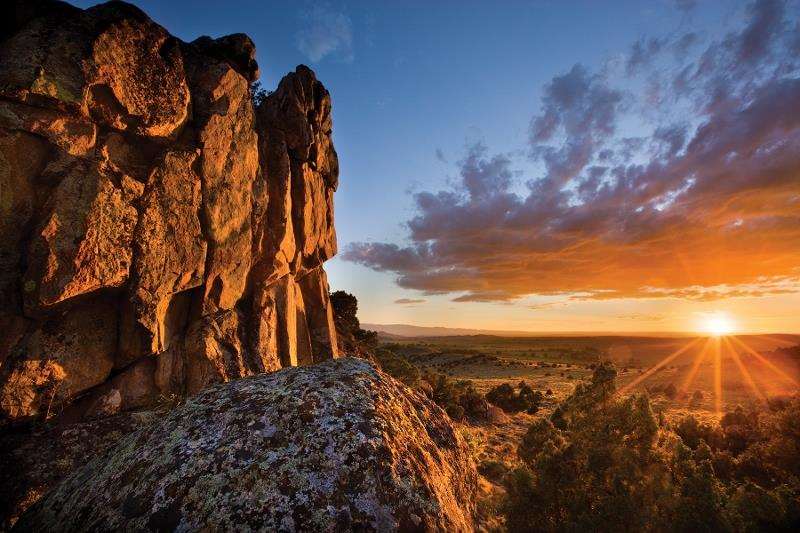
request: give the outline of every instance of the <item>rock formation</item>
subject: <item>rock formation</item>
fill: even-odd
[[[471,531],[478,476],[468,448],[444,412],[424,396],[409,389],[359,358],[345,358],[316,365],[243,379],[209,388],[161,419],[123,438],[116,447],[77,470],[27,511],[16,525],[21,531],[78,530],[146,530],[387,531]]]
[[[64,412],[81,419],[143,406],[160,398],[192,394],[213,383],[337,357],[337,341],[322,263],[336,253],[332,198],[338,182],[338,161],[331,139],[331,104],[329,94],[308,68],[301,66],[285,77],[275,91],[254,108],[250,85],[259,76],[253,43],[243,34],[181,42],[130,4],[112,2],[84,10],[54,0],[32,0],[5,3],[0,48],[0,332],[0,419],[23,420]]]
[[[162,418],[174,405],[160,404],[153,410],[126,411],[115,415],[69,423],[58,419],[59,423],[20,425],[3,429],[0,433],[0,470],[2,477],[0,484],[0,531],[9,531],[22,513],[69,474],[85,465],[88,458],[98,457],[114,447],[125,436],[155,420]]]

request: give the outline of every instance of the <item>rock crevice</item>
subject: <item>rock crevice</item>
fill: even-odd
[[[323,263],[337,252],[332,199],[338,183],[338,160],[333,146],[330,95],[308,67],[301,66],[284,78],[275,91],[254,107],[250,84],[259,77],[253,42],[244,34],[182,42],[130,4],[111,2],[82,10],[54,0],[13,1],[2,8],[7,21],[0,44],[0,332],[0,421],[18,421],[64,413],[81,419],[141,407],[162,398],[192,394],[213,383],[339,356]]]

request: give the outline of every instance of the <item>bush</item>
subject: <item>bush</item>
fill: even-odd
[[[451,404],[446,407],[446,412],[450,418],[456,421],[460,421],[464,419],[465,413],[464,408],[457,404]]]
[[[259,81],[256,81],[251,84],[250,89],[251,98],[253,102],[254,107],[259,107],[273,91],[269,91],[263,88]]]
[[[420,383],[421,375],[419,370],[402,356],[385,349],[380,348],[375,351],[375,358],[383,371],[398,380],[413,388],[417,388]]]
[[[514,413],[525,411],[530,414],[534,414],[538,411],[539,405],[543,397],[541,393],[532,389],[526,382],[523,381],[518,384],[518,392],[510,383],[504,383],[493,388],[487,393],[486,398],[489,402],[499,407],[504,411],[508,413]]]
[[[487,408],[487,403],[484,397],[470,384],[464,386],[458,400],[459,404],[464,410],[465,414],[470,418],[477,420],[482,420],[486,418]]]
[[[517,450],[522,466],[504,477],[507,496],[502,508],[509,531],[771,531],[796,530],[800,511],[800,397],[774,410],[749,411],[739,408],[725,414],[719,424],[705,424],[690,416],[683,419],[672,429],[660,426],[646,395],[621,397],[614,395],[614,369],[608,365],[597,366],[591,381],[579,384],[571,395],[557,406],[550,419],[540,419],[530,425]]]
[[[357,317],[358,306],[358,302],[355,296],[344,291],[339,290],[330,294],[330,300],[335,319],[348,331],[353,333],[360,329],[360,323]]]
[[[462,420],[466,418],[474,420],[485,420],[487,413],[487,404],[485,399],[473,386],[471,382],[463,380],[456,382],[450,379],[446,375],[439,373],[431,373],[421,376],[427,383],[431,399],[446,411],[455,420]],[[457,419],[452,415],[458,415]]]
[[[496,483],[500,483],[509,471],[508,467],[504,462],[492,460],[487,460],[482,462],[478,466],[479,473],[488,479]]]
[[[361,329],[357,315],[358,307],[358,302],[355,296],[344,291],[339,290],[329,294],[336,329],[339,339],[339,349],[345,354],[371,359],[372,352],[378,348],[378,332]]]
[[[703,392],[699,390],[695,390],[690,399],[689,406],[691,408],[697,408],[702,402],[704,398]]]
[[[673,383],[669,383],[663,390],[664,395],[668,398],[672,400],[673,398],[674,400],[677,395],[677,389]]]

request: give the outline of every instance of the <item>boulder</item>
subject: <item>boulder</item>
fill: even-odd
[[[9,531],[21,513],[44,494],[54,487],[71,472],[86,464],[87,459],[99,456],[119,443],[122,438],[145,425],[162,414],[156,411],[124,413],[92,420],[46,427],[36,426],[12,431],[0,432],[0,470],[3,474],[3,481],[0,485],[0,530]]]
[[[193,530],[348,531],[471,531],[478,478],[468,447],[445,413],[428,399],[381,372],[362,359],[346,358],[307,367],[286,369],[276,373],[251,377],[208,388],[164,417],[124,438],[112,449],[70,475],[23,515],[15,527],[21,531],[70,530]]]

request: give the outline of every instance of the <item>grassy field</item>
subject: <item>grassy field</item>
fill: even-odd
[[[771,396],[789,394],[797,391],[797,384],[800,380],[800,358],[780,350],[800,344],[800,335],[758,336],[754,335],[716,338],[694,337],[670,337],[666,338],[622,336],[570,337],[501,337],[478,335],[458,337],[434,337],[394,339],[388,345],[421,368],[441,372],[455,379],[469,379],[483,393],[499,383],[525,380],[536,389],[553,393],[550,397],[554,402],[568,396],[576,382],[591,375],[593,365],[602,361],[613,361],[618,371],[618,387],[626,392],[648,390],[657,402],[661,391],[673,384],[678,394],[663,406],[668,411],[682,411],[694,391],[700,390],[704,400],[694,403],[693,408],[711,412]],[[717,374],[721,395],[715,392]]]

